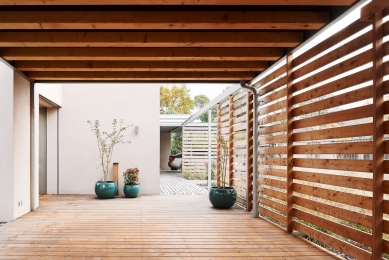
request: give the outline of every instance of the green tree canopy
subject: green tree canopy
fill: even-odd
[[[200,109],[210,102],[210,100],[206,95],[202,94],[195,96],[194,99],[195,103],[195,107],[198,109]]]
[[[200,109],[210,102],[210,100],[206,95],[202,94],[201,94],[194,97],[195,105],[196,109]],[[216,118],[217,114],[216,107],[211,108],[212,122],[216,122]],[[198,118],[202,121],[200,122],[208,122],[208,112],[207,112],[203,114]]]
[[[178,114],[189,114],[194,107],[195,102],[190,96],[190,89],[185,85],[178,86],[174,84],[171,88],[167,86],[160,86],[160,114],[172,113],[172,111]]]

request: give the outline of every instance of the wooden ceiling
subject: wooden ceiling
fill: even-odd
[[[40,81],[120,80],[127,81],[229,81],[250,80],[329,22],[336,16],[334,10],[345,10],[357,0],[160,0],[0,0],[0,56],[33,80]]]

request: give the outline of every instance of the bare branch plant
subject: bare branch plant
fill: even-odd
[[[104,131],[100,133],[100,124],[98,120],[95,120],[93,124],[90,120],[87,121],[90,126],[91,131],[93,131],[96,137],[98,145],[99,154],[101,161],[97,168],[101,166],[103,170],[103,178],[99,181],[107,182],[108,172],[108,168],[112,158],[113,149],[116,144],[121,143],[130,143],[130,141],[123,141],[124,137],[123,132],[127,130],[131,126],[123,126],[124,122],[123,120],[118,121],[117,119],[114,119],[112,123],[113,130],[111,134]]]

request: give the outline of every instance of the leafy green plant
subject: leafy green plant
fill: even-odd
[[[182,134],[180,133],[172,133],[171,136],[171,154],[175,155],[181,153],[182,151]]]
[[[188,171],[187,170],[182,173],[183,177],[189,180],[206,180],[207,178],[207,172],[203,171],[198,172],[194,172]]]
[[[99,181],[103,182],[107,182],[108,168],[112,158],[113,149],[116,144],[121,143],[130,143],[130,141],[123,141],[124,137],[123,132],[127,130],[131,126],[123,126],[124,123],[123,120],[118,121],[117,119],[113,119],[112,126],[113,129],[111,133],[103,132],[100,131],[100,124],[98,120],[95,120],[93,124],[89,119],[87,122],[90,126],[91,131],[93,131],[96,137],[98,145],[99,154],[101,161],[97,168],[102,167],[103,171],[103,178]]]
[[[124,183],[126,185],[139,185],[139,169],[137,168],[129,168],[123,173]]]

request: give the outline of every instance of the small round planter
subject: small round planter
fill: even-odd
[[[126,198],[136,198],[138,195],[140,191],[140,185],[124,185],[123,189],[124,195],[125,193]]]
[[[113,181],[103,182],[98,181],[95,185],[95,192],[98,198],[103,199],[109,199],[114,198],[117,192],[118,188],[117,183]]]
[[[211,187],[209,194],[209,199],[211,203],[215,208],[226,209],[231,208],[235,203],[237,199],[237,193],[235,189],[231,187],[225,187],[225,190],[221,187]]]

